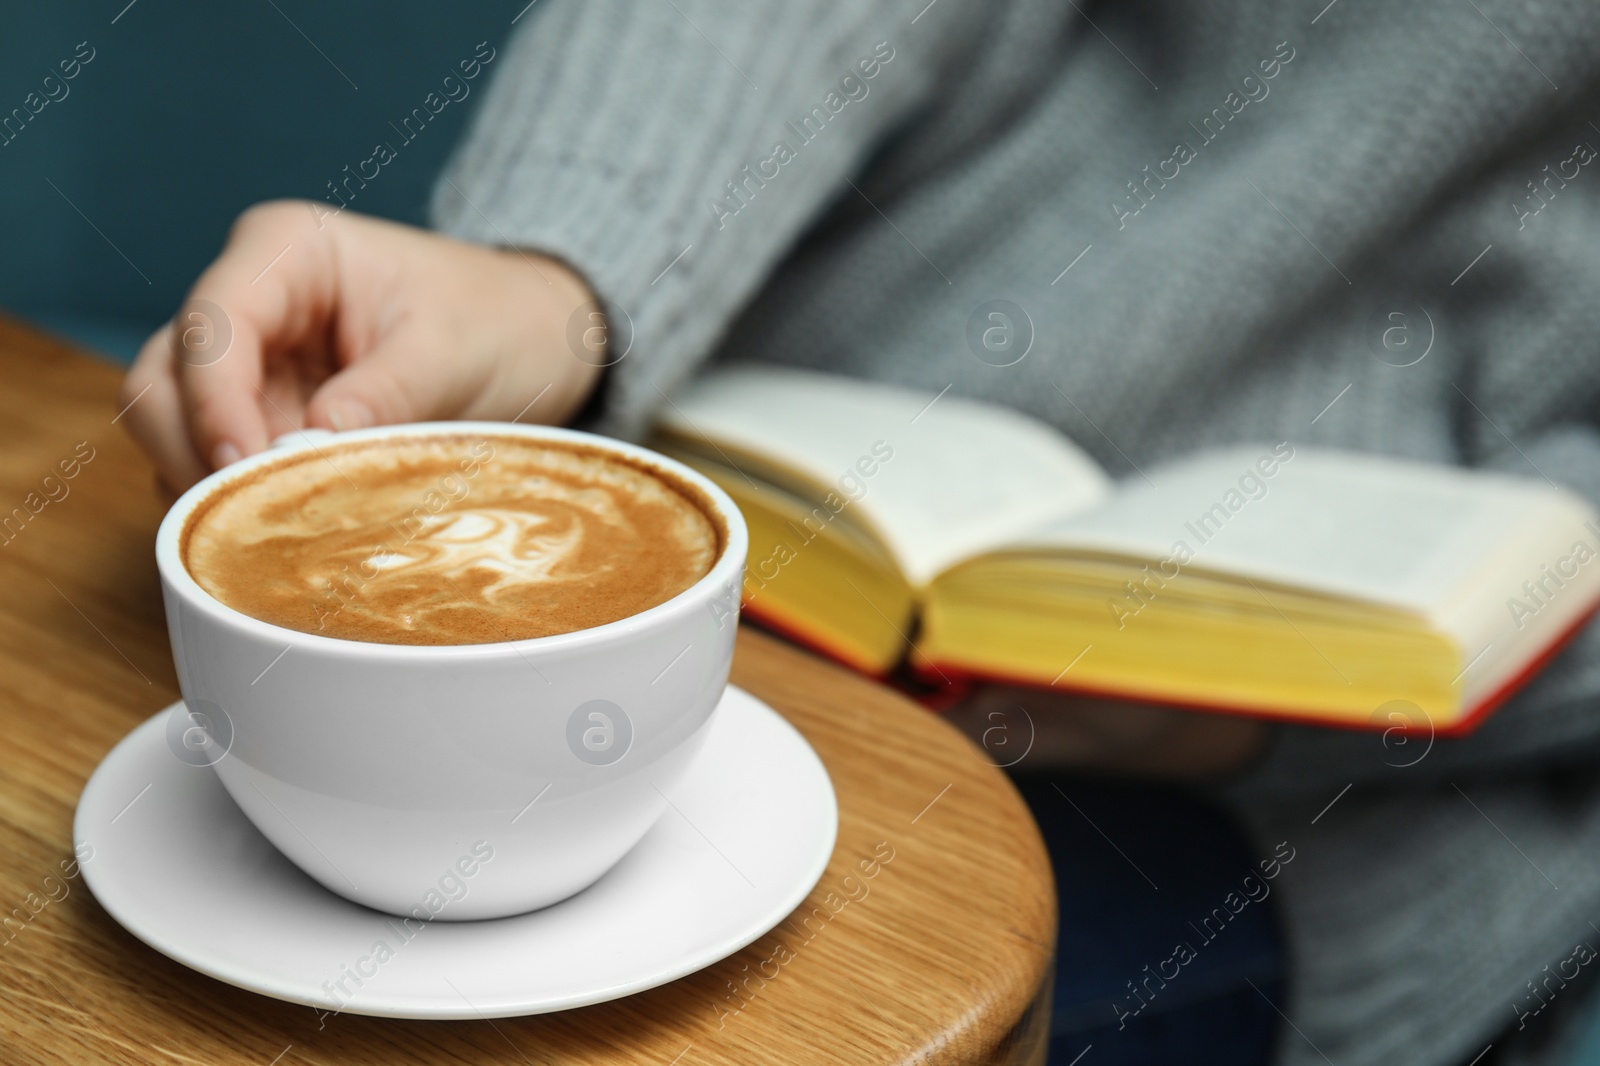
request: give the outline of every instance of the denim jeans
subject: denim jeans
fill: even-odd
[[[1050,1055],[1051,1066],[1068,1066],[1089,1047],[1083,1066],[1154,1063],[1166,1066],[1244,1066],[1266,1062],[1282,1018],[1283,952],[1269,880],[1262,878],[1261,859],[1222,810],[1184,790],[1031,772],[1014,776],[1041,828],[1054,865],[1060,913]]]

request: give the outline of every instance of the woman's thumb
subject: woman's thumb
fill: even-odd
[[[463,382],[451,378],[449,361],[438,357],[439,353],[402,340],[389,339],[327,380],[315,391],[307,407],[307,425],[339,431],[452,417]]]

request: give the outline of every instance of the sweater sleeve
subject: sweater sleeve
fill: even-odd
[[[801,233],[836,196],[856,195],[847,182],[876,144],[927,100],[945,67],[968,46],[982,5],[935,2],[924,9],[866,0],[546,0],[507,45],[480,113],[435,191],[432,217],[440,230],[471,241],[539,249],[570,264],[589,281],[611,323],[605,430],[631,437],[643,431],[653,410],[691,371]],[[586,321],[568,330],[569,345],[583,358]]]

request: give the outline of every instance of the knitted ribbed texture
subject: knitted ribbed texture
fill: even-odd
[[[1118,475],[1209,445],[1273,439],[1486,466],[1569,485],[1599,501],[1600,167],[1573,159],[1579,141],[1600,147],[1600,111],[1587,113],[1600,72],[1600,5],[1503,0],[1125,2],[774,0],[544,0],[497,66],[498,78],[435,203],[441,228],[475,240],[540,248],[571,262],[634,333],[631,350],[611,372],[604,427],[636,435],[668,393],[708,358],[780,362],[997,401],[1055,423]],[[1589,633],[1472,739],[1439,743],[1414,767],[1375,736],[1283,727],[1263,765],[1228,793],[1264,845],[1287,839],[1299,851],[1282,884],[1293,962],[1283,1063],[1464,1063],[1516,1019],[1509,1004],[1600,920],[1600,634]],[[966,340],[973,311],[996,298],[1021,306],[1032,323],[1032,350],[1011,367],[980,362]],[[840,86],[843,78],[877,50],[876,76]],[[1320,809],[1350,782],[1356,786],[1312,825]]]

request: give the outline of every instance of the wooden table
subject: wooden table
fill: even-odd
[[[894,850],[864,899],[852,902],[770,982],[746,980],[771,951],[770,937],[697,974],[623,1000],[558,1014],[490,1022],[407,1022],[341,1015],[319,1028],[317,1012],[221,984],[169,960],[119,928],[76,878],[60,879],[58,864],[72,855],[71,823],[79,792],[102,756],[133,727],[178,696],[153,558],[153,537],[161,512],[147,464],[114,423],[118,370],[0,317],[0,520],[0,635],[0,918],[10,918],[0,929],[0,1058],[8,1063],[432,1063],[783,1064],[1036,1062],[1044,1060],[1056,902],[1046,852],[1028,811],[1006,778],[951,727],[891,692],[748,629],[740,638],[733,679],[783,712],[820,752],[837,788],[841,819],[834,859],[801,911],[816,907],[880,840]],[[70,482],[43,481],[82,441],[94,452]]]

